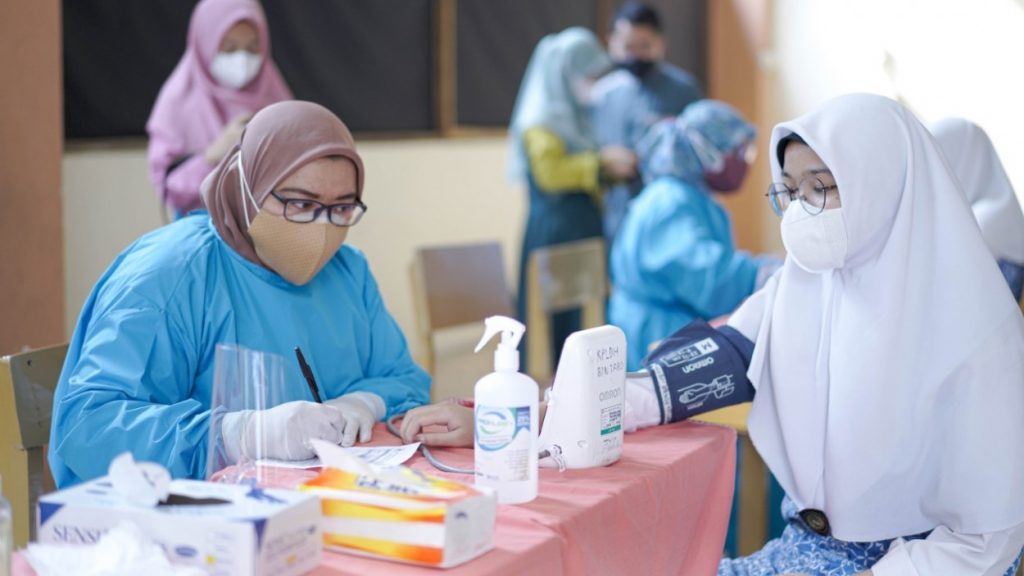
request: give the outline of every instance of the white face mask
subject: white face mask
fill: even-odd
[[[219,84],[227,88],[240,89],[249,84],[258,73],[262,63],[262,55],[254,54],[244,50],[237,50],[233,52],[218,52],[211,63],[210,68],[210,73]]]
[[[820,273],[844,266],[848,248],[847,237],[842,208],[828,209],[817,215],[810,215],[797,200],[789,205],[783,217],[781,227],[782,239],[789,255],[799,267],[811,273]]]

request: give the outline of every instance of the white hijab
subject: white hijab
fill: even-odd
[[[824,510],[836,538],[848,541],[873,541],[919,533],[941,525],[962,533],[985,533],[1024,523],[1024,321],[981,237],[968,206],[930,133],[903,106],[881,96],[857,94],[834,99],[807,115],[774,127],[771,150],[791,132],[800,135],[831,169],[840,192],[849,244],[845,265],[822,275],[805,272],[789,258],[768,284],[737,311],[730,323],[756,341],[748,375],[757,389],[749,421],[751,440],[797,506]],[[782,168],[772,153],[772,172],[777,181]]]
[[[930,128],[961,184],[981,229],[985,241],[995,258],[1006,260],[1018,265],[1024,265],[1024,215],[1013,188],[993,145],[987,135],[980,127],[969,121],[961,118],[948,118],[932,124]]]

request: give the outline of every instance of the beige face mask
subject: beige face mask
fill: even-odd
[[[276,216],[260,210],[250,223],[247,210],[244,209],[249,232],[257,255],[268,267],[293,284],[301,286],[309,282],[337,252],[347,236],[347,229],[325,222],[296,223],[287,220],[282,216]],[[239,153],[238,163],[244,207],[246,194],[252,204],[256,203],[246,183]]]

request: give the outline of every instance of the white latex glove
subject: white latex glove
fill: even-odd
[[[267,410],[255,411],[250,410],[225,414],[222,423],[222,431],[228,457],[236,462],[242,454],[254,459],[269,458],[283,460],[305,460],[315,456],[309,439],[316,438],[337,444],[341,441],[346,419],[340,410],[332,406],[305,401],[292,401]]]
[[[325,404],[335,408],[340,412],[344,421],[342,432],[341,445],[345,447],[352,446],[358,438],[359,443],[371,440],[374,423],[384,415],[384,402],[380,397],[372,393],[356,392],[343,395],[335,399],[326,401]]]

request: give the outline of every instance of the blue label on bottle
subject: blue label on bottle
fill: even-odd
[[[483,450],[492,451],[500,450],[513,443],[520,430],[526,430],[529,434],[530,426],[530,406],[506,408],[496,408],[484,406],[477,406],[475,420],[475,438],[478,446]]]

